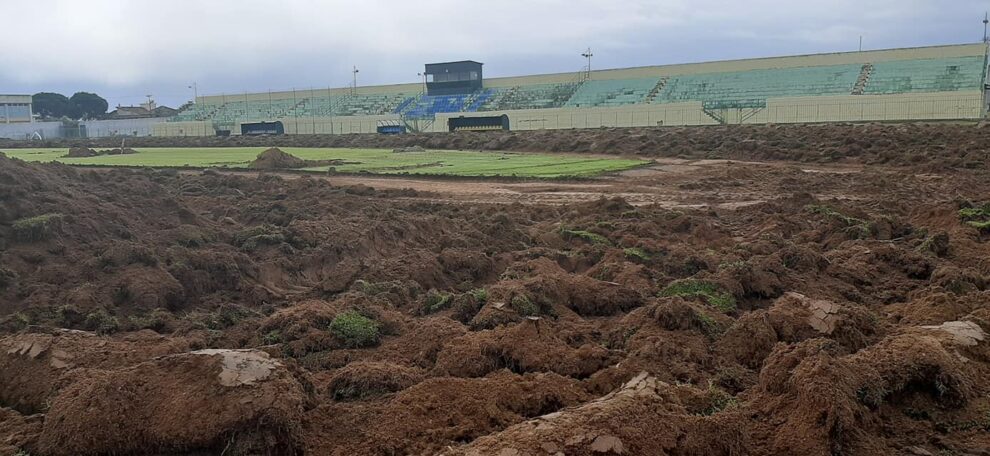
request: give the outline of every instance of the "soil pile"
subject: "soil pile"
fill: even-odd
[[[99,151],[86,147],[71,147],[68,153],[63,157],[68,158],[82,158],[106,155],[119,155],[136,154],[138,152],[130,148],[119,148],[99,150]]]
[[[295,169],[302,168],[307,166],[307,161],[284,152],[277,148],[269,148],[258,155],[256,159],[251,163],[250,167],[254,169],[276,170],[279,169]]]
[[[401,153],[418,152],[422,152],[426,150],[422,147],[418,146],[411,146],[407,147],[404,147],[393,149],[392,153]]]
[[[293,434],[301,417],[303,403],[306,399],[302,387],[281,364],[262,352],[226,350],[203,350],[160,358],[117,371],[87,373],[86,378],[65,387],[51,404],[38,446],[41,453],[55,455],[102,454],[116,452],[145,453],[199,450],[232,451],[236,454],[290,454],[294,451]]]
[[[79,158],[92,157],[100,155],[98,152],[93,149],[84,147],[71,147],[65,157],[70,158]]]
[[[98,153],[101,155],[126,155],[139,153],[133,149],[124,147],[126,148],[117,148],[105,150],[102,150]]]

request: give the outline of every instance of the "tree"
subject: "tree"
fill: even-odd
[[[107,100],[94,93],[82,92],[77,92],[68,100],[72,106],[72,117],[79,119],[94,119],[104,116],[107,112],[109,106]]]
[[[42,92],[32,95],[33,111],[43,117],[50,118],[60,118],[66,116],[70,116],[72,109],[72,105],[69,98],[57,93]]]

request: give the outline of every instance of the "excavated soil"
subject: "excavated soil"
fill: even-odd
[[[121,155],[136,154],[138,152],[130,148],[117,148],[98,151],[88,147],[84,147],[74,146],[75,147],[70,147],[68,153],[63,157],[68,158],[80,158],[93,157],[103,155]]]
[[[306,160],[301,159],[285,152],[277,148],[269,148],[259,154],[256,158],[249,166],[253,169],[262,169],[269,170],[302,168],[306,166]]]
[[[537,151],[536,138],[615,138],[618,145],[669,134],[687,149],[683,154],[654,146],[631,152],[660,158],[653,166],[588,182],[511,182],[300,176],[265,170],[252,173],[74,168],[56,164],[30,164],[0,156],[0,454],[63,455],[825,455],[986,455],[990,441],[990,232],[959,214],[982,214],[990,197],[986,129],[974,126],[907,125],[789,126],[426,136],[426,140],[521,138]],[[861,152],[835,156],[828,143],[860,145]],[[265,141],[317,142],[331,139],[285,137]],[[579,145],[558,150],[594,151]]]

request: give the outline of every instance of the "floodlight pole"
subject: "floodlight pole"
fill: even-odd
[[[198,94],[198,90],[197,83],[193,81],[192,85],[188,86],[188,88],[192,89],[194,93],[193,104],[197,103]]]
[[[353,73],[352,90],[352,95],[356,95],[357,91],[357,75],[359,72],[359,70],[355,65],[352,72]]]
[[[422,77],[423,79],[423,92],[425,95],[428,91],[427,80],[427,75],[424,71],[423,73],[417,73],[417,75]]]
[[[584,53],[580,54],[587,59],[587,66],[586,79],[589,80],[591,79],[592,63],[592,58],[594,55],[590,47],[584,52]]]
[[[990,14],[986,13],[985,12],[985,17],[983,21],[984,27],[984,35],[983,42],[986,44],[990,44],[990,35],[988,35],[988,24],[990,24]]]

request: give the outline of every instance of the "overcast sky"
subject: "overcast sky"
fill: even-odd
[[[758,0],[736,1],[704,0],[429,0],[425,1],[371,0],[0,0],[3,36],[0,46],[0,93],[17,93],[94,91],[106,97],[112,105],[140,103],[150,93],[161,103],[176,106],[193,97],[189,85],[196,81],[200,94],[255,92],[269,90],[349,85],[352,65],[359,67],[359,85],[415,82],[424,62],[470,59],[484,62],[487,77],[574,71],[585,65],[580,52],[591,46],[596,69],[794,54],[857,50],[860,34],[867,49],[980,42],[983,35],[982,18],[990,0]]]

